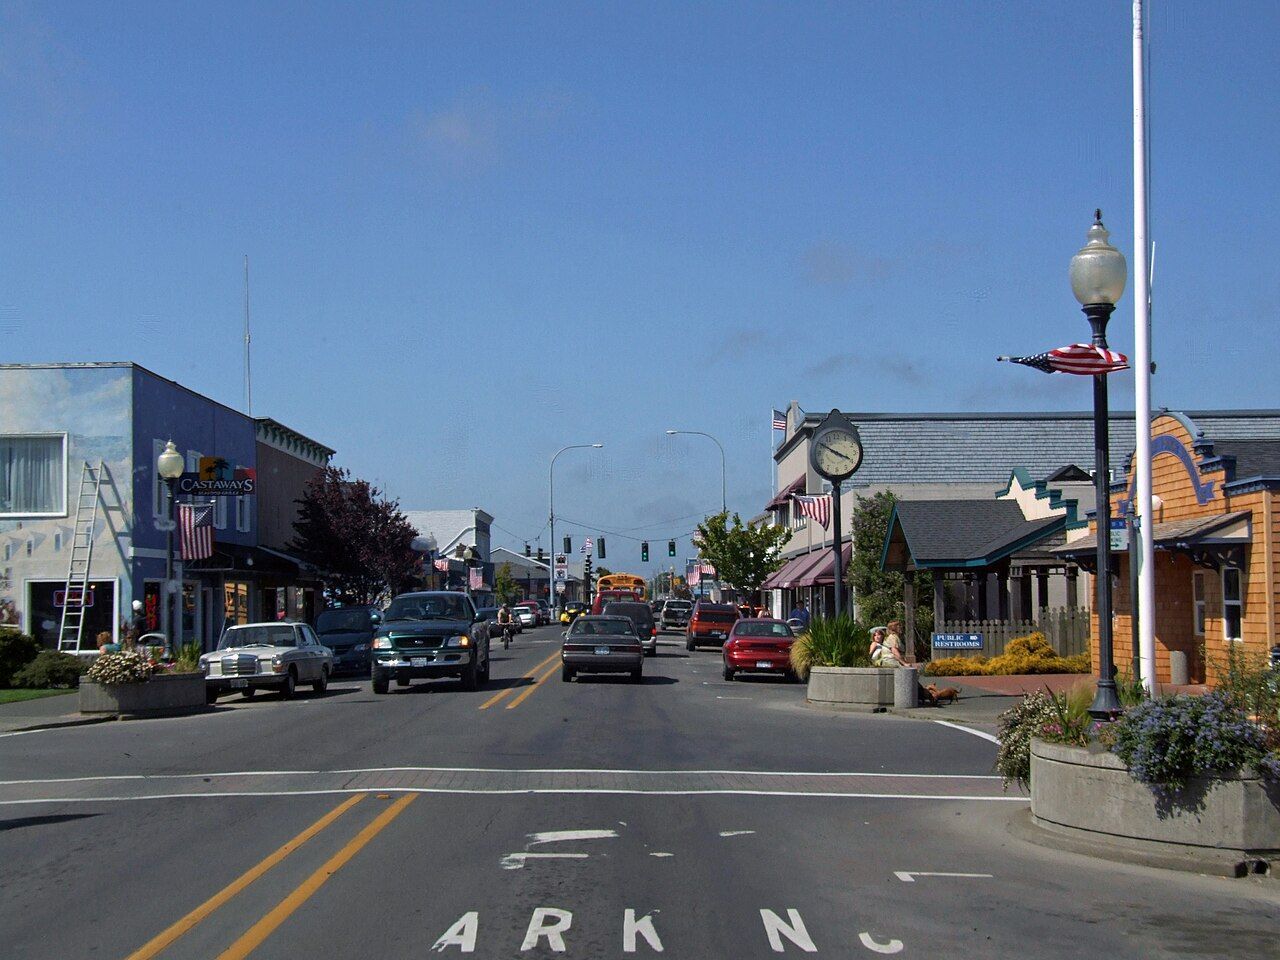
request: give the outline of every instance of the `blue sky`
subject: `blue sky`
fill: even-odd
[[[751,515],[769,498],[769,409],[795,399],[808,410],[1085,409],[1088,384],[993,363],[997,353],[1032,352],[1086,337],[1065,273],[1097,205],[1125,254],[1132,251],[1129,2],[958,2],[797,4],[68,4],[0,3],[0,333],[5,361],[132,359],[231,405],[241,404],[242,256],[251,257],[256,409],[339,449],[338,460],[415,508],[485,506],[512,543],[535,534],[546,520],[546,462],[560,444],[601,439],[605,451],[565,454],[557,470],[557,513],[614,532],[607,566],[638,568],[638,549],[619,534],[664,541],[719,504],[718,453],[706,440],[664,437],[667,426],[715,432],[728,448],[730,506]],[[1156,244],[1156,404],[1177,407],[1275,406],[1280,283],[1277,5],[1152,0],[1152,229]],[[1132,348],[1132,300],[1126,295],[1112,324],[1112,346]],[[1115,405],[1132,406],[1132,377],[1113,379]]]

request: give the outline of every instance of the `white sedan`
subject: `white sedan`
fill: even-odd
[[[299,684],[310,684],[317,693],[324,692],[333,669],[332,652],[320,643],[311,626],[304,623],[272,622],[232,626],[225,631],[215,651],[200,657],[201,670],[205,675],[208,702],[214,702],[220,694],[236,690],[248,698],[262,687],[277,689],[285,699],[292,698]]]

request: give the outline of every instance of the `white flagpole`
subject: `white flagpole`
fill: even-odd
[[[1136,460],[1136,507],[1140,521],[1138,596],[1131,599],[1131,611],[1136,606],[1139,622],[1139,652],[1142,681],[1148,693],[1154,692],[1155,680],[1155,573],[1153,536],[1151,438],[1150,421],[1151,401],[1150,294],[1148,264],[1148,220],[1144,12],[1143,0],[1133,0],[1132,35],[1134,216],[1134,340]]]

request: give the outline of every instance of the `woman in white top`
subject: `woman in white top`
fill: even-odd
[[[872,629],[870,651],[872,665],[878,667],[897,667],[906,666],[901,654],[899,645],[893,641],[897,639],[896,635],[890,638],[885,627],[877,627]]]

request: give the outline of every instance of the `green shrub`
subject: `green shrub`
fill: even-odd
[[[33,661],[41,651],[40,645],[35,639],[13,628],[0,628],[0,689],[11,686],[13,675]]]
[[[194,642],[190,642],[182,645],[174,662],[174,673],[192,673],[200,671],[200,658],[202,651],[200,645]]]
[[[87,670],[86,665],[76,656],[57,651],[46,650],[39,653],[34,660],[13,676],[12,681],[15,687],[31,689],[48,689],[58,687],[73,687],[78,685],[80,676]]]
[[[812,667],[864,667],[871,666],[868,631],[847,615],[842,614],[835,617],[812,620],[808,630],[798,636],[791,648],[791,664],[797,675],[802,679],[806,679]]]

